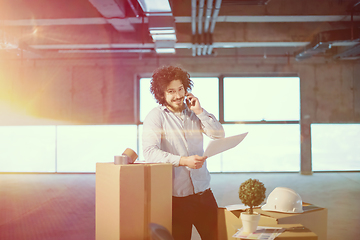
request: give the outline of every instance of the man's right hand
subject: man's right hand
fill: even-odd
[[[188,166],[190,168],[194,169],[198,169],[202,167],[204,163],[207,158],[208,157],[202,157],[197,155],[193,155],[191,156],[185,157],[181,157],[180,162],[180,166]]]

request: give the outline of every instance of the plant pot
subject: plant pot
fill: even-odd
[[[250,214],[246,212],[242,212],[241,214],[241,218],[243,227],[243,232],[248,233],[252,233],[256,231],[260,218],[260,214],[256,213]]]

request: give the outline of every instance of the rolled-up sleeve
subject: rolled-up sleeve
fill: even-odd
[[[148,114],[143,123],[142,145],[144,157],[146,162],[155,162],[170,163],[175,166],[179,166],[181,156],[172,154],[168,152],[161,150],[161,144],[163,131],[161,115],[158,111],[158,108],[155,108]]]
[[[215,117],[214,115],[209,113],[204,109],[203,108],[203,112],[197,115],[196,116],[200,119],[202,127],[203,132],[209,137],[212,139],[217,139],[225,137],[225,132],[222,125],[221,124]]]

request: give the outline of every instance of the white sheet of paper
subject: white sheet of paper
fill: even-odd
[[[222,152],[223,152],[236,146],[245,138],[248,133],[248,132],[242,134],[224,138],[210,141],[203,155],[204,156],[210,157]]]

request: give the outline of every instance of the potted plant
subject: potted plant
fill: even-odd
[[[260,218],[260,214],[253,212],[253,208],[258,206],[264,201],[266,189],[263,183],[256,179],[251,179],[251,178],[241,184],[239,190],[239,198],[243,204],[249,207],[246,212],[241,212],[241,218],[243,226],[243,232],[251,233],[256,231]]]

